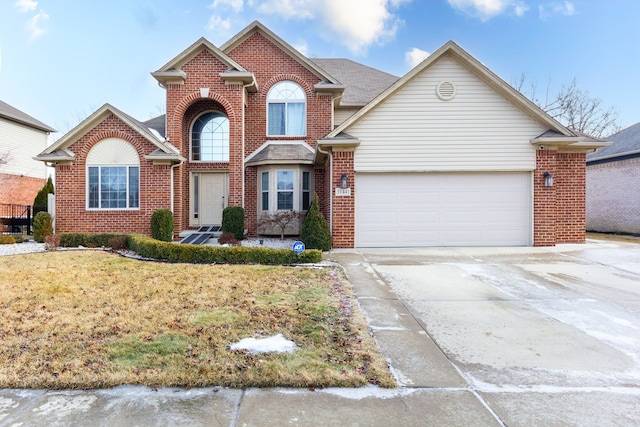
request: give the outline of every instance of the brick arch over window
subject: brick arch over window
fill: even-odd
[[[174,128],[181,128],[181,123],[184,116],[188,109],[199,101],[206,100],[212,100],[220,104],[223,108],[225,113],[230,121],[234,121],[237,120],[237,115],[229,102],[222,96],[214,92],[210,92],[208,97],[202,97],[200,91],[194,92],[189,95],[184,97],[175,108],[171,115],[167,115],[173,121],[172,126]]]
[[[266,99],[268,93],[271,88],[275,85],[283,81],[291,81],[301,86],[305,93],[307,97],[311,96],[313,92],[307,81],[296,75],[292,74],[280,74],[269,79],[260,89],[260,93],[263,98]]]

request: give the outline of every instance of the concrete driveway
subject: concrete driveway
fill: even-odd
[[[375,249],[333,255],[345,266],[382,351],[389,359],[396,375],[405,387],[428,388],[445,392],[467,390],[480,404],[472,411],[484,411],[495,419],[497,425],[519,426],[586,425],[640,425],[640,244],[590,240],[586,245],[563,245],[552,248],[496,248],[383,250]],[[377,285],[358,286],[367,276]]]

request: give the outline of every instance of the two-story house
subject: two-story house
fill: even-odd
[[[248,234],[264,233],[259,220],[264,214],[290,210],[305,212],[315,192],[332,231],[335,247],[380,246],[541,245],[584,241],[585,152],[599,143],[588,141],[556,122],[453,42],[449,42],[400,79],[346,59],[308,59],[259,22],[254,22],[219,48],[202,38],[151,74],[166,91],[166,116],[141,123],[107,103],[37,157],[56,167],[56,231],[150,233],[150,217],[156,209],[165,208],[174,212],[176,237],[182,231],[220,224],[224,206],[244,206]]]

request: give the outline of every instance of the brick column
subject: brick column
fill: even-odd
[[[557,198],[557,212],[556,243],[584,243],[586,236],[586,153],[558,153],[557,158],[556,192]]]
[[[354,199],[355,195],[354,150],[350,151],[336,151],[332,153],[333,159],[333,171],[329,190],[333,196],[333,204],[332,208],[333,216],[332,226],[333,248],[353,248],[355,245],[355,206]],[[343,173],[347,175],[349,187],[351,192],[349,195],[344,195],[336,196],[335,189],[340,187],[340,180]]]
[[[544,187],[544,173],[549,172],[554,176],[554,180],[558,179],[556,172],[557,151],[548,149],[538,149],[536,152],[536,169],[534,172],[534,239],[533,246],[554,246],[556,243],[556,224],[558,213],[557,209],[556,194],[557,183],[552,187]]]

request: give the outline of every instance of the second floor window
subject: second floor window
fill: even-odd
[[[191,137],[191,161],[216,162],[229,162],[229,120],[224,114],[217,112],[208,112],[199,116],[195,121],[192,128]]]
[[[306,135],[306,98],[304,90],[294,82],[288,81],[282,81],[273,86],[269,91],[267,96],[268,112],[268,136],[302,136]]]

